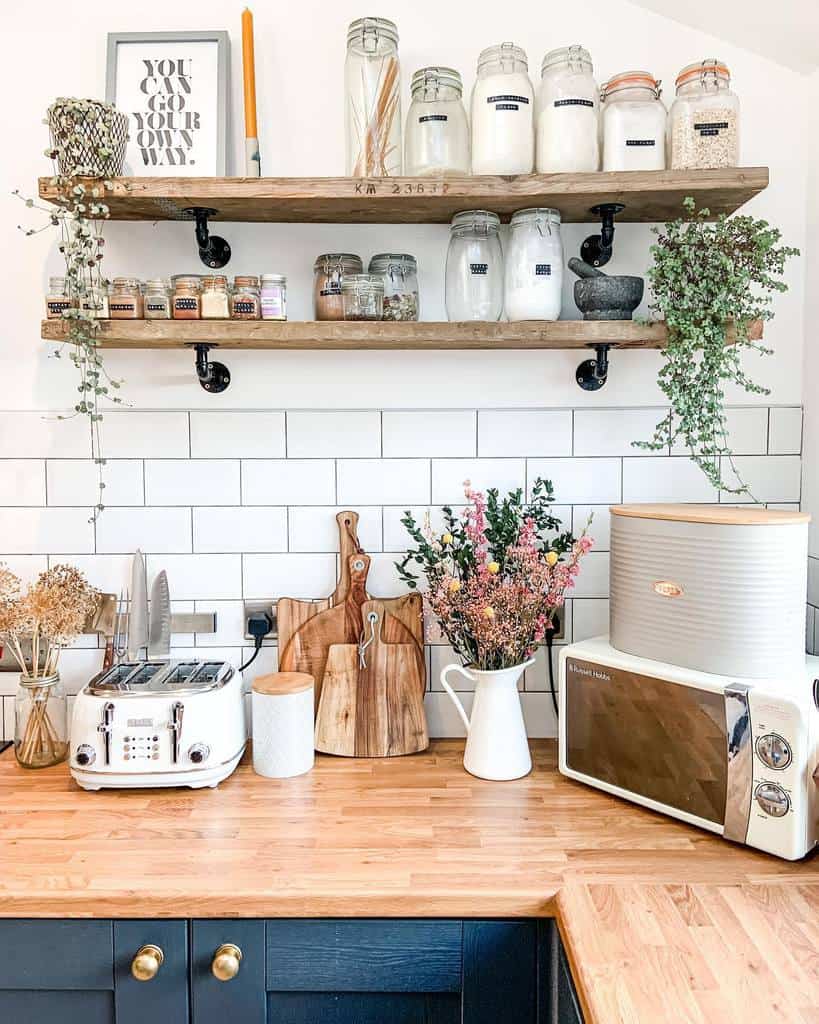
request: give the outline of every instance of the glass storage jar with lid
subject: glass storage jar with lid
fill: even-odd
[[[462,83],[460,74],[452,69],[441,67],[428,67],[416,71],[412,79],[411,91],[412,99],[406,122],[404,171],[409,176],[440,176],[470,174],[469,131],[466,113],[462,100]]]
[[[201,277],[197,275],[175,275],[172,279],[173,290],[171,306],[173,319],[201,319]]]
[[[72,301],[68,294],[66,286],[66,280],[64,276],[49,277],[49,285],[46,300],[47,319],[62,319],[64,312],[72,307]]]
[[[83,311],[90,314],[96,319],[109,319],[109,299],[107,285],[101,281],[100,283],[89,288],[81,298],[80,302],[80,306]]]
[[[593,64],[588,50],[578,44],[549,51],[543,58],[537,108],[537,171],[541,173],[559,172],[568,173],[597,171],[599,167],[598,89],[593,76]]]
[[[471,103],[471,161],[473,174],[520,174],[531,173],[534,162],[534,141],[533,118],[534,92],[528,73],[527,55],[523,49],[510,41],[484,49],[478,59],[477,76],[473,89]]]
[[[650,170],[665,170],[666,109],[661,99],[660,81],[645,71],[626,71],[613,77],[601,87],[603,171]]]
[[[700,169],[736,166],[739,162],[740,105],[738,97],[730,88],[730,72],[725,64],[714,58],[683,67],[676,80],[676,96],[669,115],[670,161],[672,169]]]
[[[380,275],[383,279],[384,285],[383,312],[382,319],[386,321],[417,321],[419,317],[419,300],[416,257],[406,254],[394,254],[385,253],[375,255],[371,258],[368,269],[370,274]]]
[[[316,321],[339,321],[345,319],[342,299],[342,281],[346,275],[363,273],[363,264],[361,258],[355,254],[345,253],[327,253],[317,257],[314,264],[314,312]]]
[[[373,17],[354,20],[348,27],[345,81],[346,175],[355,177],[398,176],[402,171],[401,113],[400,106],[400,72],[398,54],[398,32],[395,24],[387,19]]]
[[[159,279],[148,279],[145,284],[144,307],[144,313],[145,319],[171,319],[171,299],[169,285],[165,279]]]
[[[287,321],[286,289],[287,279],[285,275],[273,273],[261,274],[261,318],[265,320]]]
[[[554,321],[560,317],[563,276],[563,250],[560,231],[561,218],[558,210],[547,208],[532,208],[516,212],[511,218],[510,237],[505,256],[504,293],[504,308],[509,321],[535,320]]]
[[[210,275],[202,278],[201,315],[202,319],[228,319],[230,315],[229,301],[228,278],[224,275]]]
[[[476,210],[458,213],[452,219],[450,240],[447,254],[445,282],[445,305],[449,321],[498,321],[502,315],[504,281],[503,256],[499,235],[500,220],[497,215],[488,211]]]
[[[384,280],[380,274],[366,274],[362,273],[347,275],[342,280],[342,294],[344,313],[344,319],[350,321],[373,321],[382,320],[384,291]]]
[[[109,315],[111,319],[143,319],[143,298],[140,280],[135,278],[118,277],[113,279],[109,297]]]
[[[232,319],[245,320],[256,320],[261,318],[261,303],[259,278],[255,275],[244,275],[234,277],[234,286],[230,298],[230,311]]]

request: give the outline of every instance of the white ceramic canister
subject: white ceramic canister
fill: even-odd
[[[257,677],[252,683],[252,744],[253,766],[257,774],[271,778],[286,778],[306,773],[312,769],[314,762],[314,679],[306,673],[284,672]]]
[[[547,208],[532,208],[516,212],[511,219],[510,236],[505,255],[504,310],[509,321],[541,320],[554,321],[560,317],[563,276],[563,250],[560,232],[561,219],[558,210]]]
[[[528,74],[528,64],[526,54],[522,48],[508,42],[490,47],[481,52],[478,61],[477,77],[473,88],[471,105],[472,174],[527,174],[532,172],[534,163],[534,90]]]
[[[543,59],[541,84],[538,92],[536,125],[537,151],[536,167],[539,173],[556,173],[593,172],[599,170],[598,89],[593,76],[593,65],[588,51],[579,44],[550,51]]]

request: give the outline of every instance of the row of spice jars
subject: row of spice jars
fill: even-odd
[[[416,258],[408,254],[380,253],[370,259],[368,272],[364,273],[363,262],[359,256],[349,253],[327,253],[319,256],[314,263],[314,319],[323,321],[352,320],[418,321],[419,317],[419,297]]]

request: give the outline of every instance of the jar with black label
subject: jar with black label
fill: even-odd
[[[383,313],[382,319],[386,321],[417,321],[419,317],[419,300],[416,257],[406,254],[396,254],[384,253],[372,256],[369,265],[369,273],[379,275],[383,278],[384,284]]]
[[[382,275],[363,274],[346,275],[342,283],[342,296],[344,312],[344,319],[348,321],[377,321],[382,319],[384,291],[384,283]]]
[[[563,250],[560,232],[561,217],[557,210],[548,208],[533,208],[519,211],[512,216],[509,241],[505,257],[504,310],[509,321],[537,320],[554,321],[560,317],[563,276]]]
[[[462,100],[462,83],[460,74],[452,69],[440,67],[418,69],[413,76],[411,88],[412,101],[407,118],[405,136],[405,174],[412,176],[427,176],[468,175],[470,170],[469,131],[466,113]]]
[[[589,53],[583,46],[573,45],[548,52],[543,59],[541,71],[542,76],[538,97],[537,138],[537,155],[536,166],[539,173],[557,173],[590,172],[599,170],[598,89],[593,76],[593,64]]]
[[[109,313],[110,319],[142,319],[144,310],[143,305],[143,298],[140,279],[119,277],[113,279],[109,297]]]
[[[172,304],[172,318],[182,320],[201,319],[201,277],[197,275],[177,275],[172,278],[173,287]]]
[[[171,319],[171,300],[168,282],[164,279],[148,279],[145,284],[144,307],[144,313],[145,319]]]
[[[478,210],[456,214],[451,221],[451,233],[446,262],[445,302],[448,319],[452,321],[498,321],[502,316],[504,280],[503,255],[499,236],[500,218],[493,212]]]
[[[729,68],[714,58],[684,67],[676,79],[676,96],[669,115],[670,161],[672,169],[705,169],[737,166],[739,162],[740,103],[737,95],[731,90]]]
[[[231,318],[237,320],[257,320],[261,318],[261,303],[259,277],[254,275],[247,275],[234,277],[234,286],[230,299],[230,308]]]
[[[601,99],[603,138],[603,171],[652,170],[665,170],[666,109],[661,99],[660,82],[645,71],[627,71],[611,78],[601,89]]]
[[[534,91],[528,73],[527,53],[520,47],[507,42],[486,49],[479,55],[476,81],[473,88],[471,104],[471,161],[473,174],[524,174],[532,172],[534,161],[534,136],[533,119]]]
[[[73,304],[68,294],[64,277],[50,277],[48,291],[46,297],[46,307],[47,319],[62,319],[65,311],[71,308]]]
[[[329,253],[318,256],[314,264],[314,312],[316,321],[336,321],[345,319],[342,297],[342,282],[346,275],[363,273],[363,264],[361,258],[355,254],[345,253]]]

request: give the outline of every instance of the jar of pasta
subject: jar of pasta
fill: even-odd
[[[348,253],[329,253],[318,256],[314,264],[314,312],[316,321],[335,321],[344,319],[344,311],[342,297],[342,284],[344,277],[350,274],[360,274],[363,270],[363,263],[359,256]]]
[[[230,311],[232,319],[241,320],[257,320],[261,318],[261,304],[259,278],[254,275],[247,275],[234,277],[234,287],[230,299]]]
[[[730,72],[725,64],[715,59],[710,59],[683,67],[676,80],[676,97],[669,114],[669,133],[671,169],[704,169],[736,166],[739,162],[739,134],[740,106],[738,97],[730,88]]]
[[[201,319],[201,279],[199,275],[178,275],[172,278],[173,287],[172,306],[172,318],[184,320],[191,319]]]
[[[113,279],[109,299],[109,315],[111,319],[142,319],[144,312],[143,298],[140,279],[119,277]]]

